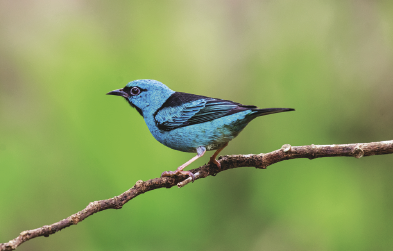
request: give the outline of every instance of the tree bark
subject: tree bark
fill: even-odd
[[[237,155],[221,156],[218,160],[221,165],[220,171],[215,165],[207,164],[195,169],[190,170],[195,176],[195,180],[210,176],[214,176],[218,173],[226,170],[241,167],[255,167],[260,169],[264,169],[273,164],[285,160],[300,158],[306,158],[311,159],[325,157],[330,157],[345,156],[358,158],[375,155],[393,154],[393,140],[377,142],[333,145],[316,145],[298,146],[284,145],[279,149],[269,153],[242,155]],[[119,195],[109,199],[91,202],[86,208],[58,222],[35,229],[21,232],[19,236],[9,242],[0,244],[0,251],[7,250],[14,250],[23,243],[31,239],[41,236],[47,237],[69,226],[77,224],[95,213],[108,209],[120,209],[127,202],[139,195],[152,190],[160,188],[169,188],[176,185],[180,188],[192,182],[191,177],[179,176],[170,177],[156,178],[145,181],[140,180],[130,189]]]

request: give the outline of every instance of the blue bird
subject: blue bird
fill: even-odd
[[[179,167],[174,171],[167,171],[162,173],[161,177],[168,176],[173,176],[181,174],[188,175],[194,180],[196,176],[191,172],[182,170],[187,166],[194,161],[204,155],[206,151],[216,150],[209,162],[215,164],[220,170],[221,166],[216,159],[217,155],[227,146],[229,141],[236,137],[245,127],[250,121],[259,116],[288,111],[294,111],[294,109],[288,108],[274,108],[260,109],[255,106],[249,105],[243,105],[232,101],[213,98],[192,94],[180,92],[176,92],[170,89],[166,85],[154,80],[144,79],[130,82],[123,88],[112,91],[106,94],[124,97],[131,106],[135,108],[144,119],[151,133],[158,141],[166,146],[179,151],[197,153],[197,155]]]

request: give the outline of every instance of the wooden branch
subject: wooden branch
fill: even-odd
[[[377,142],[352,144],[330,145],[317,145],[299,146],[283,145],[282,148],[266,154],[232,155],[218,157],[221,164],[221,171],[214,165],[207,164],[196,169],[189,170],[195,174],[195,180],[215,175],[220,172],[239,167],[254,167],[264,169],[268,166],[281,161],[291,159],[302,158],[315,159],[313,158],[327,157],[346,156],[360,158],[364,156],[391,154],[393,153],[393,140]],[[91,202],[86,208],[58,222],[35,229],[21,232],[19,236],[9,242],[0,244],[0,251],[10,250],[14,250],[21,244],[31,239],[41,236],[47,237],[69,226],[77,224],[95,213],[108,209],[120,209],[126,203],[137,196],[146,192],[163,187],[168,188],[176,185],[180,188],[191,182],[191,178],[186,178],[183,176],[157,178],[146,181],[139,180],[133,187],[118,196],[105,200]]]

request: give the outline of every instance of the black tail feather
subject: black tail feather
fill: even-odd
[[[277,113],[289,111],[295,111],[295,109],[289,108],[267,108],[263,109],[253,108],[255,109],[251,109],[256,112],[254,115],[259,116],[267,115]]]

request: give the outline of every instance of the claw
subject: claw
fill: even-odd
[[[212,164],[216,165],[217,166],[219,170],[221,170],[221,166],[220,162],[218,162],[214,157],[213,159],[213,155],[210,159],[209,163]]]
[[[189,175],[187,176],[191,177],[193,183],[195,180],[195,175],[190,171],[182,171],[181,173],[185,175]]]
[[[175,171],[166,171],[161,174],[161,178],[164,177],[168,177],[175,176],[180,174],[185,175],[189,175],[187,176],[191,177],[193,183],[195,179],[195,175],[190,171],[181,171],[177,170]]]

